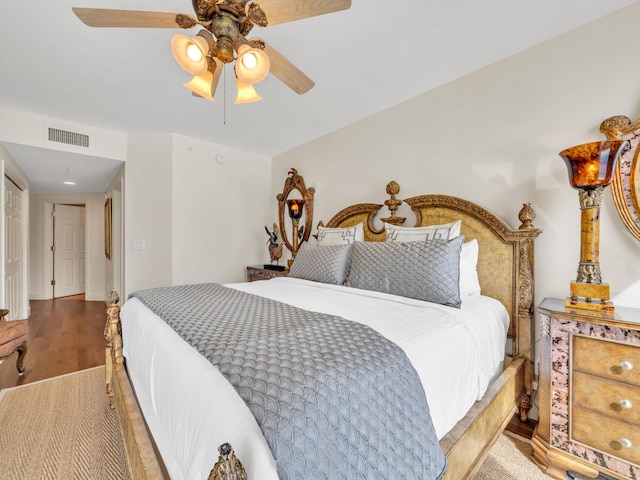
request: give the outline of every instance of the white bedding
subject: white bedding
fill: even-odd
[[[463,296],[461,309],[380,293],[289,278],[277,278],[267,281],[233,284],[227,286],[284,302],[309,310],[332,314],[368,325],[404,349],[422,380],[437,435],[440,440],[484,393],[491,380],[501,372],[509,321],[507,312],[498,301],[484,296]],[[277,479],[275,464],[265,440],[251,412],[219,371],[138,300],[134,298],[125,303],[121,313],[126,365],[141,407],[172,480],[206,479],[218,456],[217,447],[224,442],[230,443],[243,463],[251,480]]]

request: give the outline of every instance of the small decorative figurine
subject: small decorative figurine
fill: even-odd
[[[279,230],[275,222],[273,225],[273,231],[270,231],[265,225],[265,231],[269,236],[268,245],[268,249],[272,267],[275,260],[276,266],[278,266],[278,261],[281,257],[283,252],[283,243],[279,243]]]

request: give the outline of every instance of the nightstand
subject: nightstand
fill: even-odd
[[[255,266],[247,266],[247,279],[249,282],[261,280],[268,280],[277,277],[284,277],[288,275],[288,271],[282,271],[267,269],[260,265]]]
[[[541,338],[539,345],[539,420],[532,439],[534,460],[551,478],[566,479],[566,471],[571,470],[594,478],[601,472],[619,479],[640,478],[640,309],[616,306],[615,313],[609,314],[586,310],[566,309],[564,299],[546,299],[537,307],[540,323]]]

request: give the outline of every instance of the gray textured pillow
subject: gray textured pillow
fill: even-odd
[[[460,236],[452,240],[433,239],[422,242],[393,243],[383,242],[359,242],[354,244],[350,271],[346,282],[347,286],[393,294],[459,308],[461,304],[459,283],[460,269],[460,252],[465,237]]]
[[[301,246],[292,265],[288,276],[296,278],[331,284],[343,285],[344,284],[349,271],[351,261],[352,245],[334,245],[324,246],[305,242]]]

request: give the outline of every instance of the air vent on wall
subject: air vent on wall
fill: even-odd
[[[48,128],[48,140],[52,142],[56,142],[60,143],[89,148],[89,136],[84,134],[53,128]]]

